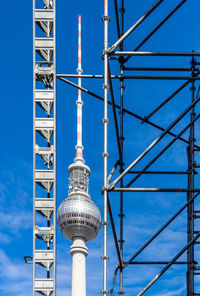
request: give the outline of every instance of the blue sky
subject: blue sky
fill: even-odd
[[[2,15],[0,20],[2,45],[0,49],[1,57],[1,86],[0,91],[2,100],[1,125],[1,133],[0,210],[0,295],[5,296],[12,295],[20,296],[31,295],[32,283],[32,266],[23,264],[23,255],[32,255],[32,5],[31,1],[19,1],[13,1],[12,5],[5,1],[1,3]],[[84,74],[103,74],[103,62],[101,58],[101,52],[103,48],[103,24],[101,20],[103,13],[103,1],[86,1],[76,0],[72,2],[57,0],[57,73],[76,73],[77,63],[77,15],[82,14],[82,63]],[[162,194],[135,193],[125,195],[124,205],[126,217],[124,234],[126,243],[124,254],[126,260],[185,203],[186,198],[185,194]],[[57,157],[57,194],[58,206],[67,195],[68,187],[68,165],[72,163],[75,155],[76,129],[76,108],[77,90],[58,80],[57,87]],[[200,51],[200,27],[198,22],[200,6],[199,0],[188,0],[184,6],[140,49],[146,51]],[[83,139],[85,163],[91,167],[90,188],[90,195],[103,213],[103,203],[101,189],[103,182],[103,161],[101,157],[103,150],[103,103],[83,93],[84,106],[83,111]],[[126,81],[124,103],[125,107],[142,116],[147,115],[163,100],[169,96],[182,82],[168,81],[136,81]],[[137,260],[170,260],[186,243],[186,216],[184,212]],[[125,114],[124,134],[126,139],[124,144],[125,154],[125,168],[161,133]],[[102,287],[102,230],[97,239],[88,244],[89,254],[87,261],[87,296],[98,294]],[[176,266],[170,269],[145,295],[152,295],[176,296],[185,295],[185,267]],[[70,295],[71,275],[71,257],[69,253],[70,242],[66,241],[58,230],[57,291],[58,296]],[[142,289],[162,267],[145,266],[139,267],[130,266],[124,273],[125,295],[134,295]],[[169,0],[164,2],[140,28],[125,41],[125,49],[132,50],[159,21],[181,1]],[[174,118],[184,110],[191,100],[189,86],[157,114],[151,120],[166,128]],[[151,169],[185,170],[187,166],[185,151],[186,146],[178,141],[154,165]],[[185,187],[187,183],[186,177],[144,176],[136,182],[136,187]],[[179,66],[189,67],[190,58],[138,58],[133,59],[126,65],[133,66]],[[125,29],[127,29],[154,4],[156,0],[125,1],[126,12]],[[109,161],[109,171],[117,159],[112,111],[109,106]],[[110,286],[113,272],[117,263],[111,231],[109,226],[108,254],[110,258],[108,265],[108,289]],[[109,27],[109,42],[111,46],[117,39],[116,34],[113,1],[109,0],[109,13],[111,20]],[[83,80],[83,86],[103,96],[102,85],[103,81]],[[167,137],[135,168],[139,169],[159,151],[171,138]],[[111,194],[111,202],[118,231],[119,194]],[[186,116],[172,131],[179,132],[190,117]],[[114,80],[116,102],[119,102],[118,82]],[[112,73],[119,74],[119,68],[111,62]],[[200,129],[197,123],[196,135],[198,144],[200,144],[198,136]],[[197,278],[197,291],[200,290],[198,276]],[[196,177],[196,188],[200,185]],[[196,258],[200,254],[197,246]],[[118,285],[116,285],[115,296],[118,291]],[[195,110],[198,114],[199,107]],[[196,158],[198,163],[199,154]]]

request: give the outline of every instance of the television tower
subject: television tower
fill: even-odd
[[[70,249],[70,253],[72,256],[72,296],[86,296],[86,278],[85,259],[88,254],[88,249],[85,244],[87,242],[95,238],[100,228],[101,222],[101,218],[100,213],[96,205],[91,201],[91,197],[88,193],[88,185],[90,172],[90,168],[86,165],[83,157],[82,134],[82,106],[83,104],[81,96],[81,89],[78,90],[77,111],[77,135],[76,156],[73,163],[68,167],[70,178],[69,192],[68,196],[61,204],[58,209],[57,218],[59,227],[63,235],[73,243]],[[82,72],[81,61],[81,17],[79,14],[78,19],[78,70],[77,68],[78,76],[78,85],[81,86],[81,76]]]

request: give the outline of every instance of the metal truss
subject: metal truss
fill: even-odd
[[[56,33],[56,0],[33,0],[33,255],[32,259],[33,269],[33,296],[40,294],[47,296],[55,295],[56,279]]]

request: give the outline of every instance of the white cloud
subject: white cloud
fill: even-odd
[[[184,293],[186,289],[185,285],[184,285],[178,289],[170,290],[166,290],[166,288],[163,292],[162,290],[162,296],[174,296],[183,295],[183,293]],[[160,296],[161,294],[160,292],[159,294],[155,294],[155,296]]]
[[[11,242],[12,239],[11,236],[10,236],[6,233],[0,232],[1,243],[3,244],[7,244]]]
[[[2,274],[3,275],[5,279],[17,280],[21,279],[23,280],[32,278],[31,277],[31,270],[30,266],[25,264],[23,261],[19,261],[18,259],[12,258],[12,259],[8,257],[6,253],[1,248],[0,251],[0,274]]]
[[[32,269],[31,265],[27,265],[21,260],[14,258],[9,258],[7,254],[1,248],[0,251],[0,274],[1,280],[0,291],[6,295],[10,295],[11,292],[13,296],[14,295],[19,296],[24,296],[31,293],[32,281]]]
[[[15,210],[15,211],[6,212],[0,211],[0,222],[1,220],[0,228],[3,229],[4,229],[4,231],[8,230],[12,233],[16,234],[16,236],[20,232],[26,229],[31,229],[32,227],[32,212],[28,211],[24,211],[20,210],[19,211]]]

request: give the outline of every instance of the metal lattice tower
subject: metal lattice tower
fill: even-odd
[[[40,294],[46,296],[55,295],[56,279],[56,33],[56,24],[55,20],[56,12],[56,0],[41,0],[39,1],[33,0],[33,88],[34,92],[33,107],[33,296]]]

